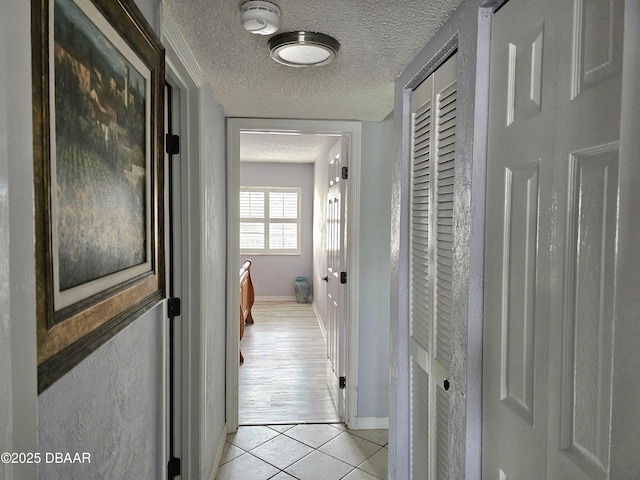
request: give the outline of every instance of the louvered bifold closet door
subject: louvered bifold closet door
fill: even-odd
[[[453,272],[454,226],[454,183],[456,144],[457,84],[456,80],[457,64],[454,57],[436,72],[434,82],[434,96],[436,100],[436,150],[437,178],[434,195],[435,219],[434,233],[435,243],[435,280],[434,285],[435,295],[434,350],[432,370],[433,392],[435,396],[435,467],[437,480],[449,479],[449,377],[452,349]]]
[[[431,161],[432,129],[431,99],[433,92],[433,80],[431,76],[412,93],[412,137],[411,204],[410,293],[410,407],[411,479],[428,479],[429,466],[430,424],[429,368],[430,344],[432,337],[432,294],[430,278],[431,263],[430,250]]]
[[[411,478],[415,480],[445,480],[449,478],[449,370],[452,352],[452,331],[451,320],[453,301],[454,192],[456,120],[456,85],[457,57],[454,55],[412,92],[411,107],[412,117],[410,253],[410,407]]]

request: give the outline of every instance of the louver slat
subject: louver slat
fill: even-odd
[[[411,258],[411,335],[422,348],[429,351],[431,312],[428,252],[429,254],[429,212],[431,145],[431,111],[429,101],[414,115],[412,152],[411,235],[412,239]]]
[[[436,340],[435,357],[448,371],[451,358],[452,332],[451,319],[453,263],[453,244],[454,186],[455,166],[457,95],[457,84],[453,83],[442,91],[438,96],[437,124],[437,142],[438,162],[437,169],[436,230],[435,235],[437,239],[436,258]],[[445,443],[443,452],[447,452],[448,448]],[[441,423],[440,414],[437,422]],[[439,475],[436,478],[446,478]]]

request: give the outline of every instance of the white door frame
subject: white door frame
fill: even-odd
[[[179,209],[174,215],[180,215],[182,223],[182,258],[189,258],[190,262],[184,262],[180,267],[182,304],[181,315],[177,317],[175,355],[178,362],[174,365],[178,371],[176,378],[176,416],[179,420],[176,438],[181,441],[174,454],[181,459],[182,472],[180,478],[195,478],[199,475],[201,450],[200,430],[207,418],[201,407],[201,397],[204,390],[204,376],[201,359],[204,348],[201,332],[202,310],[201,260],[202,256],[201,236],[202,214],[200,162],[200,89],[203,83],[203,77],[197,64],[175,24],[169,16],[162,15],[162,42],[166,49],[166,77],[180,96],[180,119],[181,147],[180,183],[177,187],[181,193]]]
[[[24,45],[29,43],[31,12],[28,2],[9,2],[2,6],[3,14],[0,20],[0,58],[3,64],[0,81],[3,86],[0,95],[0,188],[3,193],[0,197],[0,284],[4,294],[0,296],[0,421],[3,426],[0,437],[3,452],[38,452],[38,392],[36,328],[36,262],[34,252],[35,232],[33,150],[33,124],[31,112],[32,93],[29,62],[26,58],[28,50]],[[0,464],[1,479],[16,480],[23,478],[38,478],[38,464]]]
[[[352,121],[230,118],[227,121],[227,208],[227,342],[226,417],[228,432],[236,432],[238,425],[239,324],[238,309],[233,307],[239,304],[239,289],[238,274],[240,266],[239,236],[240,132],[288,132],[308,134],[345,134],[351,136],[349,158],[349,197],[347,226],[348,274],[347,369],[347,380],[345,423],[350,426],[357,421],[358,352],[359,312],[358,294],[359,290],[359,257],[358,253],[360,208],[359,201],[361,150],[361,123]]]

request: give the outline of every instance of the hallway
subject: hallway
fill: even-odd
[[[366,480],[387,479],[388,437],[388,430],[348,430],[341,424],[241,426],[236,433],[228,435],[216,480],[285,480],[289,479],[308,480]]]
[[[288,479],[309,480],[371,480],[387,478],[388,445],[388,430],[348,430],[340,421],[327,384],[326,345],[312,305],[289,302],[257,301],[251,312],[256,323],[246,326],[241,346],[245,361],[239,371],[239,414],[240,426],[237,432],[228,435],[216,480],[284,480]]]

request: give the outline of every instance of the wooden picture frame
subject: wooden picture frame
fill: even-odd
[[[32,38],[36,251],[38,390],[43,391],[106,341],[165,298],[163,194],[164,48],[132,0],[32,0]]]

